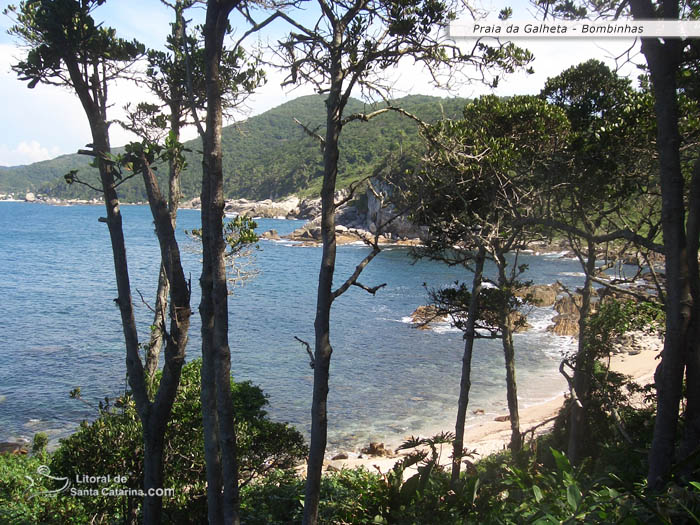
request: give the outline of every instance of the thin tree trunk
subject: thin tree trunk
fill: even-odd
[[[165,312],[167,308],[169,292],[169,284],[163,263],[161,263],[159,274],[158,286],[156,296],[154,319],[149,342],[146,353],[145,366],[146,375],[151,385],[157,371],[164,333],[166,320],[165,316]]]
[[[522,447],[522,438],[520,432],[516,374],[515,359],[515,352],[512,338],[513,328],[513,323],[507,303],[504,297],[503,305],[499,314],[501,336],[505,359],[507,400],[510,419],[511,433],[510,447],[513,452],[519,451]],[[504,292],[509,289],[510,284],[506,274],[506,261],[504,255],[497,248],[494,258],[498,268],[499,276],[498,278],[499,288]]]
[[[93,85],[88,87],[76,61],[66,59],[66,65],[74,87],[88,118],[93,139],[93,149],[97,160],[107,215],[107,222],[112,249],[118,295],[116,301],[120,311],[126,347],[126,365],[129,383],[144,433],[144,465],[149,467],[144,473],[144,490],[148,493],[151,489],[162,488],[162,442],[177,388],[183,362],[189,324],[189,288],[184,278],[173,227],[165,202],[160,194],[155,177],[150,170],[144,169],[143,174],[160,245],[161,259],[168,279],[173,285],[171,291],[171,318],[170,335],[166,348],[166,360],[161,383],[153,403],[149,399],[144,367],[139,354],[138,334],[135,323],[122,222],[112,166],[104,160],[110,148],[106,111],[107,107],[107,87],[104,78],[100,84],[99,70],[95,65]],[[161,496],[145,496],[143,507],[143,523],[152,524],[160,523],[162,504]],[[157,453],[158,457],[150,456]]]
[[[166,316],[170,286],[165,269],[161,262],[156,297],[154,319],[149,343],[146,354],[145,368],[149,384],[153,382],[158,366],[165,330]],[[181,197],[180,192],[180,168],[175,158],[169,158],[169,173],[168,210],[173,229],[176,228],[177,214]],[[170,130],[175,140],[179,141],[180,135],[181,101],[175,100],[170,103],[171,122]],[[173,32],[176,38],[180,36],[177,32],[182,23],[182,10],[176,10],[176,27]]]
[[[208,521],[212,524],[218,524],[223,522],[223,509],[222,505],[223,479],[220,452],[217,408],[216,401],[216,360],[213,351],[214,315],[212,297],[212,282],[211,255],[209,250],[203,249],[202,274],[200,279],[201,295],[199,310],[201,318],[202,355],[201,394],[207,486]],[[203,224],[208,224],[210,211],[208,206],[203,205],[208,200],[209,182],[207,177],[203,177],[202,188],[202,206],[201,210],[202,224],[202,240],[203,246],[208,246],[209,227],[205,228]],[[208,171],[205,166],[204,172]]]
[[[475,260],[475,265],[471,295],[468,310],[468,315],[464,332],[465,346],[463,355],[459,397],[455,428],[455,436],[453,447],[451,478],[451,483],[453,490],[459,479],[463,454],[465,424],[471,384],[471,365],[475,335],[475,328],[479,307],[479,296],[482,285],[482,277],[485,259],[485,248],[479,247]]]
[[[576,396],[582,406],[573,403],[569,419],[568,457],[573,464],[577,464],[583,456],[583,446],[587,433],[587,421],[588,403],[595,358],[590,353],[587,337],[587,326],[591,311],[591,301],[594,290],[592,278],[595,274],[596,255],[594,243],[588,241],[585,271],[586,276],[582,294],[581,306],[579,310],[579,332],[578,347],[575,361],[573,383]]]
[[[319,278],[315,323],[314,380],[311,416],[311,433],[305,493],[303,525],[313,525],[317,524],[322,470],[327,441],[327,404],[330,362],[333,349],[330,342],[330,312],[333,300],[332,287],[336,255],[335,214],[335,189],[339,154],[338,141],[340,135],[343,106],[341,99],[342,75],[340,57],[335,55],[331,73],[331,88],[326,102],[327,110],[327,117],[324,153],[324,176],[321,194],[322,202],[322,211],[321,226],[323,247]],[[336,40],[340,39],[341,35],[336,33]]]
[[[190,291],[182,267],[179,248],[175,235],[172,218],[165,200],[159,190],[156,177],[150,169],[144,169],[143,174],[152,214],[160,247],[162,263],[165,269],[167,280],[171,283],[170,320],[170,328],[165,348],[165,360],[161,381],[147,420],[143,422],[145,451],[144,468],[144,489],[147,493],[144,502],[144,523],[159,523],[162,509],[162,497],[155,494],[147,494],[150,489],[163,488],[163,443],[168,423],[180,380],[181,370],[184,363],[191,314],[190,305]]]

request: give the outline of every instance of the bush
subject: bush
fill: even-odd
[[[363,468],[345,469],[324,475],[321,482],[321,494],[319,510],[319,524],[353,524],[362,525],[374,523],[382,503],[382,478],[377,474],[372,473]],[[294,523],[301,523],[304,503],[304,480],[292,472],[277,471],[255,483],[251,484],[243,489],[241,495],[241,521],[247,525],[278,525]]]
[[[10,525],[57,524],[82,524],[90,522],[90,516],[86,513],[81,500],[76,498],[58,498],[48,492],[59,489],[63,484],[38,473],[45,472],[45,455],[35,456],[0,454],[0,523]]]
[[[128,394],[115,403],[102,406],[98,419],[91,423],[83,422],[77,432],[63,441],[52,457],[51,469],[74,480],[76,476],[90,475],[94,476],[119,475],[127,476],[126,482],[101,484],[98,489],[138,489],[142,487],[143,465],[143,444],[141,424],[132,398]],[[185,523],[206,522],[206,480],[200,394],[201,386],[201,361],[194,361],[184,366],[165,441],[164,452],[165,477],[164,488],[175,489],[172,497],[163,497],[164,520],[168,522]],[[307,449],[302,435],[290,426],[270,421],[264,409],[267,402],[262,390],[248,382],[232,383],[232,395],[236,417],[237,437],[241,485],[245,485],[275,469],[290,469],[306,456]],[[132,521],[137,518],[141,502],[141,497],[128,495],[112,496],[99,495],[80,498],[91,514],[113,521]],[[84,488],[97,488],[94,484]]]

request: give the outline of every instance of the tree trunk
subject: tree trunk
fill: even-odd
[[[73,85],[88,118],[93,140],[93,149],[97,160],[107,215],[107,223],[111,242],[118,294],[116,301],[120,311],[126,347],[126,364],[128,379],[144,433],[144,490],[147,494],[152,489],[162,488],[163,478],[162,460],[163,440],[180,377],[189,326],[189,290],[180,261],[179,249],[175,240],[174,227],[152,171],[144,167],[143,173],[161,252],[161,260],[167,280],[172,283],[171,292],[171,316],[170,334],[165,351],[166,359],[161,382],[153,404],[149,399],[144,370],[139,353],[138,335],[135,323],[122,222],[112,166],[104,158],[110,151],[107,117],[106,80],[100,77],[99,67],[94,66],[94,75],[89,86],[82,74],[77,61],[75,57],[64,59]],[[145,496],[143,507],[144,524],[160,524],[162,501],[160,496]]]
[[[471,383],[470,377],[473,348],[475,336],[475,328],[479,307],[479,295],[481,291],[483,270],[485,259],[485,249],[480,247],[475,259],[475,269],[466,325],[464,332],[465,346],[463,355],[459,398],[455,429],[455,436],[453,447],[451,478],[451,483],[453,490],[459,479],[464,446],[464,435],[466,416],[468,406]]]
[[[510,419],[511,433],[510,449],[515,453],[522,449],[522,438],[520,432],[515,360],[515,352],[512,338],[513,328],[513,323],[507,300],[504,296],[502,306],[499,313],[500,328],[505,360],[507,401]],[[504,253],[497,249],[494,254],[494,259],[497,265],[499,274],[498,281],[499,287],[503,293],[508,293],[511,285],[506,274],[506,262]]]
[[[659,154],[661,194],[662,198],[662,221],[665,257],[666,285],[666,330],[662,359],[655,377],[658,396],[657,411],[649,460],[648,487],[653,490],[660,490],[668,478],[673,460],[677,431],[679,405],[681,397],[684,367],[685,332],[690,315],[689,309],[685,299],[687,282],[682,267],[685,255],[684,208],[684,183],[680,165],[677,94],[675,77],[680,56],[680,42],[667,38],[662,44],[658,39],[642,38],[642,50],[649,66],[655,98],[655,111],[657,119],[657,147]],[[641,19],[650,14],[643,9],[645,2],[637,0],[630,3],[635,19]],[[673,18],[674,13],[666,13],[666,17]]]
[[[573,384],[577,399],[582,404],[572,403],[569,421],[568,456],[572,464],[577,464],[583,458],[583,444],[587,435],[587,423],[588,401],[591,386],[595,357],[591,355],[586,339],[588,322],[591,311],[591,301],[594,290],[592,278],[595,274],[596,268],[596,257],[595,244],[588,240],[586,264],[584,269],[586,276],[582,294],[582,302],[579,312],[579,332],[578,347],[574,367]]]
[[[222,99],[219,70],[224,39],[228,26],[228,15],[238,2],[221,2],[210,0],[207,4],[206,20],[204,32],[207,109],[206,132],[204,137],[203,174],[201,203],[202,209],[202,238],[204,255],[202,277],[202,299],[201,303],[203,368],[202,375],[202,405],[205,430],[205,457],[207,461],[208,495],[210,523],[239,524],[238,477],[234,414],[230,390],[230,351],[228,343],[228,299],[223,232],[224,207],[222,153],[221,149]]]
[[[167,281],[172,284],[170,288],[170,328],[165,348],[165,359],[161,381],[147,420],[143,421],[145,447],[146,455],[144,461],[144,490],[163,488],[163,467],[162,458],[164,438],[180,379],[181,371],[184,362],[191,314],[190,305],[190,290],[182,267],[179,248],[176,238],[171,214],[165,200],[159,190],[157,180],[153,172],[148,167],[143,173],[145,185],[160,247],[162,264],[165,270]],[[147,495],[144,504],[144,523],[159,523],[162,505],[162,497],[157,495]],[[153,457],[149,456],[149,451],[158,455]]]
[[[688,241],[687,254],[688,279],[692,300],[692,308],[690,325],[688,331],[686,357],[686,403],[684,432],[680,449],[680,459],[687,459],[695,453],[700,445],[700,270],[698,262],[698,253],[700,246],[700,159],[695,164],[688,199],[688,215],[686,228]],[[682,465],[681,473],[686,476],[690,475],[700,462],[695,457]]]
[[[318,519],[318,509],[320,497],[320,486],[323,462],[327,440],[327,400],[329,388],[329,372],[332,349],[330,341],[330,312],[333,300],[332,289],[336,255],[335,214],[335,189],[339,154],[338,141],[341,130],[341,119],[344,105],[341,99],[342,76],[340,54],[334,56],[331,74],[332,79],[330,91],[326,102],[327,118],[324,152],[324,176],[321,194],[322,202],[322,215],[321,224],[323,248],[319,277],[315,323],[314,380],[311,416],[311,433],[305,493],[303,525],[315,525]]]
[[[144,426],[143,430],[144,434],[144,490],[147,491],[151,488],[162,488],[164,484],[163,459],[163,452],[164,432],[160,432],[159,429],[152,430]],[[162,497],[153,495],[151,497],[147,494],[144,499],[143,510],[143,524],[157,524],[161,522],[162,508]]]
[[[146,375],[151,385],[158,367],[160,353],[165,331],[166,315],[170,286],[163,263],[161,265],[156,296],[154,320],[149,343],[146,354],[145,365]],[[176,160],[171,157],[169,161],[169,172],[168,211],[173,229],[175,230],[180,200],[180,168]],[[179,142],[180,134],[180,121],[182,117],[181,103],[177,99],[170,103],[171,121],[170,129],[175,140]],[[173,36],[178,37],[178,27],[182,27],[182,10],[176,10],[176,26]]]
[[[167,308],[169,291],[169,284],[163,264],[161,264],[159,275],[158,286],[156,294],[155,310],[153,324],[151,331],[150,340],[147,349],[145,363],[145,368],[146,374],[149,384],[152,384],[158,368],[159,358],[163,340],[166,319],[165,312]]]

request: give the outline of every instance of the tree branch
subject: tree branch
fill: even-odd
[[[309,344],[309,343],[301,339],[294,335],[294,339],[301,343],[305,348],[307,353],[308,353],[310,360],[310,366],[313,370],[315,367],[315,361],[313,353]]]
[[[348,290],[350,286],[354,285],[362,272],[371,261],[381,250],[377,244],[373,242],[373,249],[356,267],[352,275],[339,288],[332,292],[331,297],[331,301],[333,301]],[[366,239],[365,242],[370,243]],[[378,290],[381,286],[377,288]]]

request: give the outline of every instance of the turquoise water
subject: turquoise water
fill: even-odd
[[[112,300],[116,295],[107,227],[97,219],[105,213],[102,206],[61,207],[0,201],[0,296],[3,305],[0,320],[0,440],[30,437],[40,429],[56,439],[72,431],[80,420],[95,417],[95,409],[68,397],[72,389],[80,386],[84,399],[94,405],[105,396],[115,396],[125,389],[125,364],[119,313]],[[431,330],[415,330],[406,319],[416,307],[427,302],[424,286],[434,287],[469,277],[464,270],[426,261],[413,262],[405,248],[387,247],[368,267],[360,280],[367,285],[387,283],[374,297],[354,287],[335,303],[332,313],[332,357],[329,408],[330,427],[329,450],[353,449],[371,439],[397,439],[441,424],[452,428],[458,390],[462,348],[461,333],[447,324]],[[262,241],[253,262],[260,274],[230,296],[230,337],[233,377],[258,383],[270,397],[269,413],[275,420],[288,421],[308,434],[313,374],[306,353],[294,336],[312,342],[320,247],[300,247],[289,242]],[[557,370],[562,351],[569,349],[572,341],[545,333],[552,309],[534,308],[529,316],[534,329],[515,336],[520,399],[525,404],[540,402],[561,392],[564,386]],[[123,211],[132,287],[141,337],[146,340],[152,313],[138,300],[138,289],[148,301],[154,296],[159,254],[149,210],[146,206],[124,206]],[[486,409],[486,417],[506,411],[502,350],[498,341],[479,341],[475,353],[470,407]],[[578,262],[551,257],[525,256],[522,261],[530,265],[527,277],[537,283],[560,281],[573,286],[581,280]],[[192,274],[194,314],[187,358],[199,357],[198,279],[201,265],[195,246],[189,246],[183,258],[186,274]],[[343,281],[367,252],[367,247],[351,245],[338,248],[337,284]],[[199,225],[199,211],[181,210],[177,224],[182,244],[188,244],[183,231]],[[275,227],[282,235],[301,225],[298,221],[258,220],[261,232]]]

